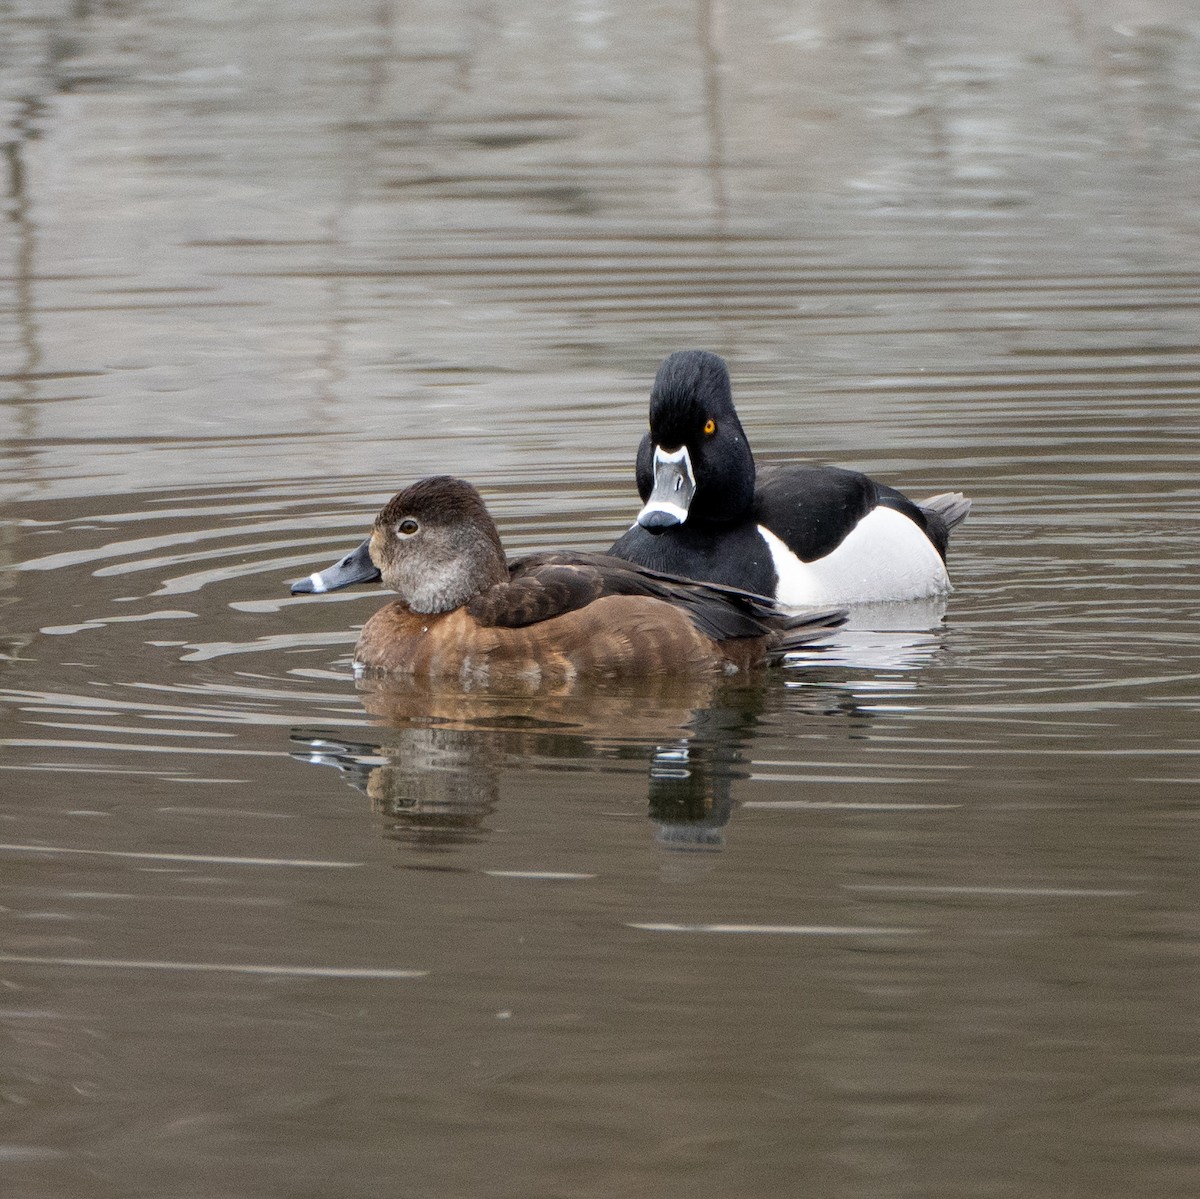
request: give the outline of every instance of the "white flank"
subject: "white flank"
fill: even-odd
[[[784,608],[801,608],[831,604],[875,603],[918,599],[947,594],[952,588],[941,558],[923,531],[904,515],[889,508],[877,507],[861,520],[832,553],[812,562],[803,562],[774,534],[761,525],[758,529],[771,551],[778,580],[775,597]]]

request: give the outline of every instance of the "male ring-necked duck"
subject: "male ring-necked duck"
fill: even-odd
[[[945,493],[915,504],[896,490],[856,472],[833,467],[788,466],[764,471],[756,486],[755,462],[733,404],[728,370],[723,359],[706,351],[681,351],[668,356],[658,370],[650,397],[650,429],[639,446],[636,465],[637,486],[644,504],[635,524],[612,546],[610,553],[660,571],[739,586],[775,598],[783,607],[913,600],[947,594],[951,588],[944,561],[950,530],[966,517],[971,502],[958,493]]]
[[[377,516],[370,539],[335,565],[293,585],[292,592],[322,592],[379,578],[399,596],[366,622],[357,644],[354,661],[362,667],[437,679],[455,678],[474,686],[510,678],[543,686],[566,685],[579,676],[631,677],[670,673],[707,673],[745,669],[776,658],[822,636],[845,619],[841,611],[822,611],[794,617],[778,613],[770,601],[736,588],[672,578],[611,556],[581,553],[539,554],[507,564],[496,526],[476,489],[462,480],[441,476],[421,480],[396,495]]]

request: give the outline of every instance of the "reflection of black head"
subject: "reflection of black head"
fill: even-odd
[[[639,446],[636,465],[637,487],[644,502],[653,490],[654,472],[653,459],[655,446],[670,452],[686,446],[697,488],[688,510],[688,522],[722,524],[739,520],[751,512],[755,483],[754,459],[733,404],[729,374],[725,363],[719,356],[705,351],[690,350],[671,354],[659,367],[650,397],[650,430]]]
[[[715,832],[727,824],[732,811],[731,781],[736,773],[711,760],[704,746],[693,747],[685,741],[675,745],[658,746],[650,765],[648,798],[650,819],[661,825],[659,839],[670,844],[691,847],[720,844],[721,837]]]
[[[765,701],[765,687],[736,684],[720,691],[714,702],[696,711],[690,736],[656,748],[649,770],[649,818],[661,825],[658,839],[673,846],[693,848],[721,845],[720,832],[732,815],[732,780],[749,775],[742,750],[752,737]]]

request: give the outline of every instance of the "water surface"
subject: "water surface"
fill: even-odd
[[[0,499],[0,1027],[0,1180],[20,1196],[463,1195],[1189,1196],[1197,1191],[1195,816],[1200,774],[1197,111],[1200,32],[1188,7],[1163,1],[1116,7],[598,5],[532,6],[21,4],[0,12]],[[421,473],[460,472],[482,488],[510,550],[607,547],[636,511],[631,469],[655,365],[668,351],[695,344],[725,354],[757,457],[852,464],[918,496],[961,488],[976,506],[951,543],[955,591],[941,619],[867,617],[827,647],[759,679],[519,698],[356,686],[349,664],[357,626],[382,602],[377,591],[290,598],[285,585],[356,545],[381,502]]]

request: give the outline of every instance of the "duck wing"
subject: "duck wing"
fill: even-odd
[[[772,600],[734,587],[682,579],[647,569],[625,560],[602,554],[551,553],[531,556],[510,564],[510,580],[491,588],[472,599],[466,609],[480,625],[498,627],[524,627],[579,609],[604,596],[640,596],[660,599],[682,609],[700,632],[716,641],[756,637],[798,626],[814,617],[786,617],[776,612]],[[828,627],[830,614],[823,613],[824,622]]]
[[[950,530],[966,516],[971,504],[959,493],[945,493],[916,504],[902,493],[859,472],[828,466],[813,467],[800,465],[764,470],[754,498],[757,521],[781,538],[802,561],[812,562],[831,553],[865,516],[878,506],[902,513],[924,532],[945,561]]]
[[[839,468],[794,465],[762,470],[755,495],[755,516],[758,524],[767,528],[784,542],[802,561],[811,562],[830,554],[869,512],[880,502],[879,489],[873,480],[860,473]]]
[[[509,581],[494,586],[474,597],[467,605],[467,612],[483,627],[517,628],[536,624],[585,607],[605,593],[603,580],[599,573],[586,562],[557,562],[546,556],[538,556],[511,563]]]

